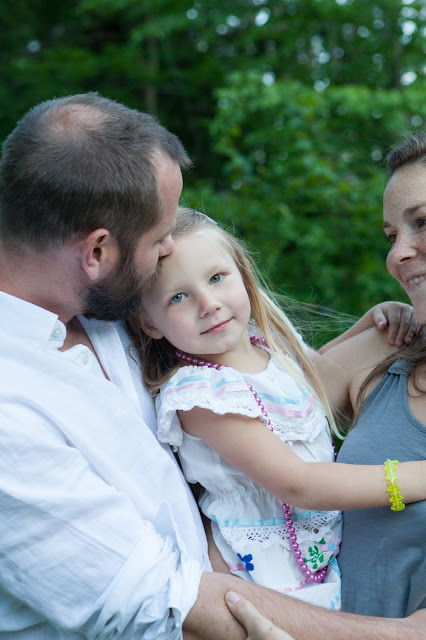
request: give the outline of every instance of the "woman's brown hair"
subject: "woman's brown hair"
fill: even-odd
[[[355,423],[359,416],[366,393],[366,392],[372,381],[381,379],[393,363],[400,359],[409,362],[412,372],[410,378],[416,391],[423,394],[426,390],[420,384],[420,377],[419,366],[426,362],[426,337],[424,331],[416,337],[410,345],[403,348],[390,355],[378,365],[374,369],[367,377],[361,386],[357,397],[355,409]],[[410,165],[426,163],[426,132],[418,131],[405,138],[402,143],[391,151],[386,159],[386,168],[390,179],[395,172],[404,167]]]

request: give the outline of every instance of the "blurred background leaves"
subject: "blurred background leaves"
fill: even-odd
[[[426,3],[419,0],[163,0],[16,0],[0,5],[0,139],[4,138],[27,109],[43,99],[92,90],[153,114],[182,139],[196,166],[185,178],[184,203],[206,211],[242,236],[255,250],[261,269],[276,290],[347,313],[359,314],[374,303],[387,298],[405,299],[397,284],[386,274],[384,263],[388,244],[381,229],[381,200],[386,178],[382,161],[400,133],[426,126],[425,76],[426,72]]]

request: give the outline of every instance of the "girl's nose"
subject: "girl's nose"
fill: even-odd
[[[220,304],[218,300],[210,293],[205,293],[200,295],[199,302],[199,311],[200,317],[204,317],[206,315],[213,313],[220,308]]]

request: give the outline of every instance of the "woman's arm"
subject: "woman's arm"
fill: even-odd
[[[373,369],[388,356],[396,351],[398,348],[389,344],[386,334],[378,332],[375,328],[370,328],[357,335],[342,342],[329,349],[323,354],[310,349],[309,354],[325,390],[328,399],[333,409],[338,413],[342,413],[351,419],[357,396],[362,383]]]
[[[338,612],[336,614],[324,609],[309,612],[303,609],[303,604],[299,613],[299,619],[294,626],[288,619],[285,624],[286,628],[291,628],[300,640],[309,632],[311,640],[337,638],[341,640],[367,640],[372,637],[377,639],[384,638],[388,640],[398,637],[408,640],[419,640],[424,637],[426,625],[426,609],[417,611],[405,620],[393,619],[374,618]],[[247,640],[291,640],[292,636],[283,631],[260,613],[250,601],[233,592],[228,592],[225,597],[226,604],[231,612],[245,628],[248,634]]]
[[[278,627],[285,630],[297,640],[329,640],[333,638],[340,640],[376,640],[380,639],[393,640],[424,640],[425,632],[426,610],[420,611],[403,620],[363,616],[333,611],[312,605],[232,576],[219,573],[204,573],[201,580],[198,598],[183,624],[184,640],[247,640],[247,632],[231,615],[225,603],[225,594],[230,591],[238,592],[255,604],[259,611]],[[252,640],[270,640],[269,634],[259,631],[259,635],[253,636]]]
[[[347,330],[337,337],[324,345],[319,349],[319,353],[324,353],[333,347],[348,339],[353,337],[370,328],[375,327],[380,331],[384,332],[387,327],[387,339],[390,345],[394,345],[400,348],[405,344],[409,344],[422,326],[415,320],[412,307],[408,304],[392,301],[385,301],[374,306],[367,312]]]
[[[270,640],[294,640],[294,638],[284,631],[280,629],[258,611],[252,603],[235,592],[227,592],[225,599],[228,608],[241,625],[243,625],[247,632],[247,640],[260,640],[264,638]]]

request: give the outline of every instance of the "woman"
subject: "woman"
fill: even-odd
[[[385,508],[345,512],[343,538],[339,561],[342,573],[342,605],[344,610],[363,614],[390,617],[404,617],[416,610],[426,607],[426,502],[420,502],[407,506],[403,513],[394,513]],[[358,421],[343,445],[339,457],[340,462],[376,464],[394,455],[399,461],[424,459],[426,454],[426,344],[421,338],[411,346],[389,357],[369,375],[362,386],[360,399],[364,401]],[[401,285],[411,299],[416,319],[423,324],[426,320],[426,134],[419,132],[389,155],[387,165],[390,176],[384,195],[384,231],[392,244],[386,261],[389,272]]]
[[[339,558],[342,575],[342,590],[343,610],[366,615],[390,617],[405,617],[416,611],[416,619],[426,607],[426,502],[419,502],[407,506],[402,512],[394,513],[389,507],[344,512],[343,542]],[[425,459],[426,452],[426,339],[422,337],[402,351],[395,352],[371,371],[360,372],[359,394],[353,394],[353,404],[362,406],[355,427],[351,430],[340,451],[338,461],[356,464],[382,464],[390,455],[400,461]],[[384,230],[391,244],[387,262],[388,271],[402,286],[410,298],[418,321],[426,324],[426,133],[418,132],[388,156],[387,166],[390,176],[384,195]],[[230,609],[247,629],[258,622],[257,613],[243,600],[236,600],[233,595],[227,602]],[[344,345],[339,345],[327,352],[327,359],[335,362],[338,370],[344,356]],[[253,639],[270,637],[285,640],[284,632],[274,629],[274,636],[264,633],[260,631],[249,635]],[[262,618],[261,625],[268,624]]]

